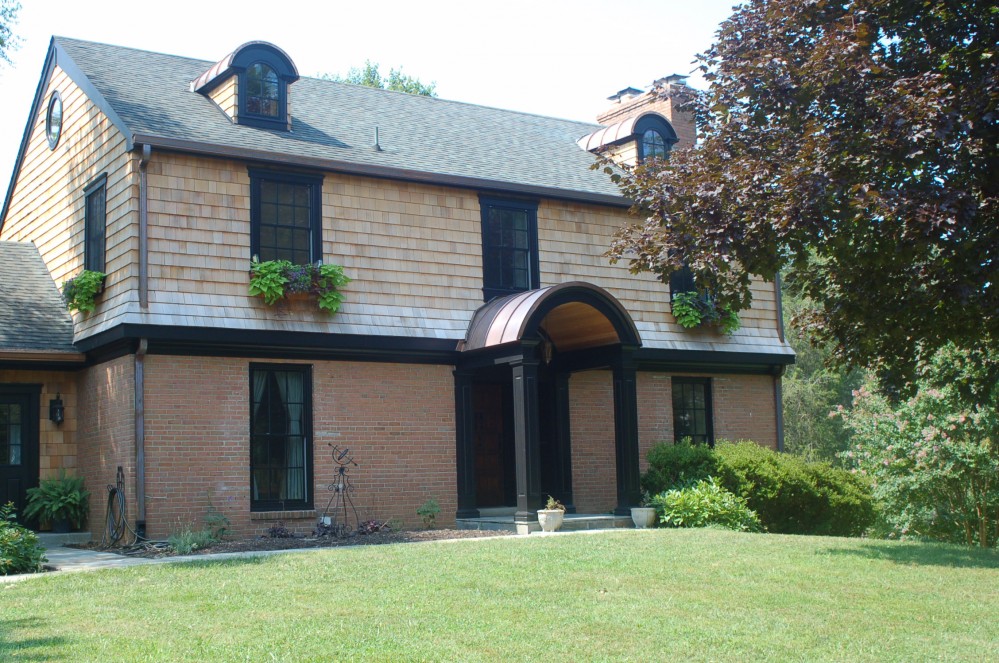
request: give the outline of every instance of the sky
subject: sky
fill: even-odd
[[[542,0],[462,1],[296,0],[226,2],[178,0],[154,3],[143,0],[21,0],[22,8],[14,32],[21,45],[12,55],[13,65],[0,64],[0,191],[6,192],[51,37],[57,35],[215,61],[247,41],[263,40],[275,44],[289,54],[302,76],[345,72],[370,60],[381,65],[382,74],[394,67],[425,82],[435,82],[441,98],[589,122],[610,104],[606,97],[628,86],[645,89],[656,79],[673,73],[690,74],[694,55],[708,48],[720,23],[729,16],[736,0]],[[704,82],[694,75],[689,83],[702,88]]]

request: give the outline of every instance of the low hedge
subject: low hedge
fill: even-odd
[[[642,478],[643,489],[655,494],[713,476],[723,488],[743,498],[751,509],[756,512],[767,531],[777,533],[848,536],[862,535],[874,521],[874,510],[870,487],[860,477],[825,463],[807,462],[799,457],[773,451],[750,441],[735,442],[719,442],[713,450],[705,445],[691,445],[686,442],[656,445],[649,453],[649,470]]]

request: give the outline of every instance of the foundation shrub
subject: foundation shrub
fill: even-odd
[[[662,443],[652,448],[648,455],[649,469],[642,477],[642,489],[657,496],[667,491],[684,488],[712,476],[722,488],[742,498],[757,515],[766,531],[777,533],[848,536],[860,536],[873,524],[875,513],[870,486],[865,478],[822,462],[808,462],[796,456],[779,453],[750,441],[730,442],[720,441],[714,449],[685,440],[676,444]]]
[[[701,444],[694,444],[687,438],[675,444],[666,442],[655,445],[648,453],[649,469],[641,478],[641,489],[651,495],[657,495],[667,490],[699,481],[715,474],[717,469],[718,460],[711,447]]]
[[[860,536],[872,525],[875,514],[870,488],[864,479],[824,462],[808,462],[796,456],[779,453],[750,441],[742,441],[734,443],[720,442],[714,452],[718,460],[717,479],[722,486],[745,499],[750,508],[757,512],[766,530],[777,533],[846,536]]]
[[[707,478],[683,487],[669,490],[652,497],[651,502],[656,509],[660,524],[669,527],[698,527],[715,526],[733,530],[757,532],[762,530],[761,522],[756,513],[751,510],[744,499],[723,488],[712,478]]]
[[[43,557],[44,551],[35,533],[16,522],[16,516],[13,503],[8,503],[0,507],[0,575],[7,575],[40,572],[42,563],[47,560]]]

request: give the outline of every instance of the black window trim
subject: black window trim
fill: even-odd
[[[238,75],[238,124],[256,127],[255,128],[288,130],[287,93],[288,84],[282,73],[283,65],[266,57],[258,57],[246,67],[241,69]],[[271,117],[249,112],[247,108],[248,94],[247,72],[253,64],[263,64],[270,68],[278,78],[278,117]]]
[[[64,121],[65,106],[60,93],[58,90],[54,90],[50,96],[45,118],[45,131],[48,144],[50,150],[55,150],[61,140]],[[53,139],[53,129],[52,114],[56,101],[60,106],[60,115],[58,125],[55,129],[55,135]]]
[[[634,134],[637,146],[638,162],[645,160],[643,136],[648,129],[655,129],[662,137],[665,143],[666,155],[668,156],[672,147],[678,140],[676,133],[666,119],[659,115],[654,113],[650,113],[641,117],[636,123],[634,129]]]
[[[249,409],[247,423],[249,436],[248,463],[248,485],[251,512],[270,512],[312,510],[315,506],[314,458],[313,429],[314,424],[313,377],[312,364],[272,363],[250,362],[248,368],[247,376],[248,382],[248,403]],[[253,467],[252,456],[253,434],[252,428],[253,420],[253,390],[254,374],[255,370],[282,371],[295,371],[303,373],[303,398],[306,406],[303,418],[305,444],[306,482],[306,500],[253,500]]]
[[[678,384],[704,385],[704,390],[706,415],[705,420],[705,441],[712,449],[715,445],[713,421],[714,417],[712,391],[712,378],[702,377],[672,376],[671,381],[671,400],[675,399],[675,391]],[[671,405],[671,413],[673,420],[673,426],[674,444],[682,441],[678,436],[675,400]]]
[[[310,263],[314,264],[322,262],[323,257],[322,238],[322,192],[324,175],[320,174],[279,171],[256,168],[248,168],[250,180],[251,258],[260,255],[261,191],[260,187],[263,180],[310,186],[310,202],[311,206],[310,217]]]
[[[107,173],[102,173],[92,180],[83,190],[84,206],[84,235],[83,239],[84,269],[106,273],[107,225]],[[99,192],[103,194],[103,219],[97,220],[90,217],[90,198]],[[101,250],[94,256],[89,249],[90,237],[94,229],[100,230],[100,238]]]
[[[527,291],[540,288],[540,268],[538,238],[538,228],[537,213],[540,202],[536,199],[513,198],[481,194],[479,197],[480,209],[483,265],[483,289],[484,301],[525,291],[525,289],[499,288],[486,283],[486,269],[487,254],[492,248],[488,239],[487,226],[489,222],[489,209],[494,208],[501,208],[520,211],[526,211],[528,215],[528,231],[530,282]]]

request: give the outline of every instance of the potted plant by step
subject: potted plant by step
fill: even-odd
[[[565,510],[565,506],[553,497],[549,496],[544,509],[538,510],[538,520],[544,532],[552,532],[556,531],[562,526]]]
[[[641,506],[631,507],[631,515],[635,528],[641,529],[654,527],[656,521],[657,511],[655,507],[651,506],[651,498],[647,492],[642,495]]]
[[[89,509],[89,491],[84,489],[84,480],[80,477],[69,477],[63,470],[58,478],[42,480],[37,488],[27,489],[28,499],[24,511],[25,517],[37,519],[40,523],[45,522],[50,523],[53,532],[60,533],[69,532],[71,524],[75,529],[80,529],[86,519]]]

